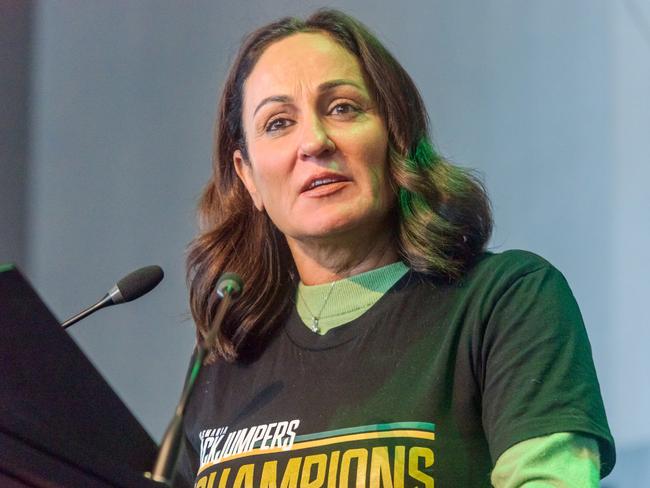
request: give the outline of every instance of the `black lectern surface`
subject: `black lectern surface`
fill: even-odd
[[[67,334],[17,269],[10,265],[0,265],[0,486],[71,487],[137,487],[160,486],[142,477],[143,472],[151,469],[156,456],[156,445],[76,344]]]

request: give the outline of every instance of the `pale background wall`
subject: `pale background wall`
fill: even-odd
[[[302,15],[325,3],[293,0],[215,2],[65,0],[31,3],[2,1],[3,14],[19,15],[23,23],[3,22],[2,26],[2,161],[0,260],[17,260],[61,320],[98,298],[125,272],[145,264],[159,263],[168,275],[159,289],[138,302],[102,312],[74,328],[72,335],[155,438],[159,439],[176,402],[193,339],[192,325],[188,318],[183,270],[184,247],[194,234],[194,204],[209,171],[211,130],[218,90],[241,37],[252,28],[283,15]],[[650,3],[646,0],[550,0],[545,2],[442,0],[399,2],[359,0],[327,2],[356,16],[372,28],[412,74],[424,96],[432,118],[435,140],[446,157],[483,172],[494,203],[496,228],[492,249],[524,248],[540,253],[564,271],[581,305],[592,343],[610,422],[618,444],[620,460],[608,486],[644,486],[650,482],[649,360],[650,324],[648,307],[650,266],[643,254],[650,246],[650,199],[646,183],[650,178]]]

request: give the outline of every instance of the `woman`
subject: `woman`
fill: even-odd
[[[179,472],[198,487],[255,486],[493,486],[523,486],[530,480],[552,480],[572,486],[594,486],[614,465],[613,441],[607,427],[588,342],[577,307],[563,277],[542,258],[518,250],[497,255],[483,252],[491,230],[489,204],[480,182],[436,155],[429,140],[425,108],[415,86],[401,66],[363,26],[341,12],[319,11],[306,21],[284,19],[259,29],[246,39],[231,70],[222,95],[215,143],[214,172],[200,203],[202,233],[192,244],[188,260],[191,306],[200,341],[211,327],[217,305],[214,284],[224,270],[240,273],[247,288],[219,332],[208,365],[199,378],[185,424],[187,446]]]

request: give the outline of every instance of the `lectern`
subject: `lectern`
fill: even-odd
[[[17,269],[10,265],[0,265],[0,488],[27,487],[124,487],[160,487],[160,485],[144,478],[142,473],[151,469],[156,456],[156,445],[146,432],[76,344],[67,334]]]

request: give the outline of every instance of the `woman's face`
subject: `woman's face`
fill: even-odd
[[[236,168],[258,209],[264,209],[275,224],[289,239],[303,240],[312,238],[349,237],[372,239],[388,228],[387,221],[393,200],[387,176],[388,135],[385,125],[370,94],[357,59],[324,33],[299,33],[281,40],[271,45],[264,51],[244,85],[243,123],[249,159],[245,161],[240,150],[233,155]]]

